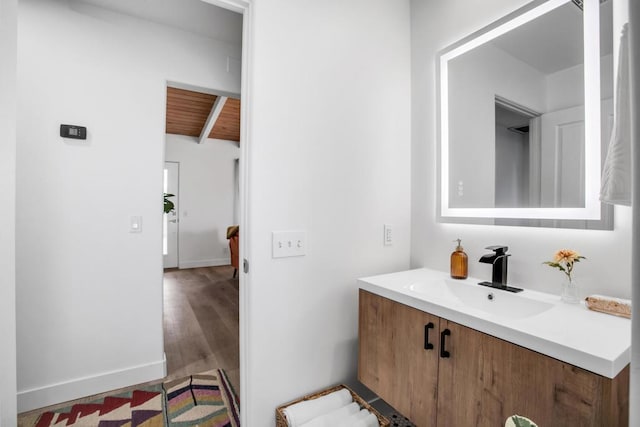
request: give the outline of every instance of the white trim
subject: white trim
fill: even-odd
[[[631,109],[630,123],[631,127],[632,179],[632,230],[631,285],[632,305],[640,308],[640,185],[636,185],[640,180],[640,122],[640,68],[640,55],[637,50],[640,45],[640,4],[635,0],[629,0],[628,4],[629,22],[629,53],[630,69],[629,80],[631,87],[630,97]],[[640,407],[637,403],[640,399],[640,318],[637,311],[632,315],[632,337],[630,375],[630,387],[629,402],[637,402],[629,405],[629,426],[636,426],[640,424]]]
[[[204,93],[217,96],[223,96],[236,99],[240,98],[240,93],[232,92],[204,87],[175,81],[171,80],[167,80],[166,85],[172,88]]]
[[[571,1],[572,0],[550,0],[500,24],[442,54],[439,61],[440,69],[440,85],[439,89],[440,101],[440,217],[483,218],[567,219],[599,220],[601,212],[599,197],[600,177],[600,62],[599,49],[592,46],[599,46],[599,0],[586,0],[584,6],[584,24],[585,106],[585,208],[449,208],[449,173],[448,90],[448,61],[482,44],[490,41],[516,27]]]
[[[208,139],[208,135],[210,134],[218,119],[223,109],[228,97],[224,96],[218,96],[215,101],[213,105],[203,128],[200,136],[197,143],[201,144]]]
[[[0,0],[0,74],[0,127],[2,134],[0,141],[0,175],[3,191],[3,208],[0,214],[0,222],[3,228],[0,238],[0,335],[2,339],[0,346],[0,425],[8,427],[17,425],[16,396],[17,373],[16,358],[16,278],[15,274],[16,184],[16,117],[17,93],[16,84],[18,5],[17,0]]]
[[[230,265],[230,257],[224,258],[215,258],[211,259],[197,260],[179,261],[178,269],[182,269],[195,268],[206,267],[221,266]]]
[[[41,387],[18,392],[18,413],[43,407],[100,393],[99,389],[105,392],[131,386],[132,385],[161,379],[166,376],[166,355],[163,355],[163,359],[153,363],[135,366],[129,368],[107,372],[97,375],[85,377]]]
[[[242,62],[241,79],[241,116],[240,149],[240,220],[239,263],[240,261],[239,276],[240,288],[239,292],[240,376],[240,400],[242,404],[240,415],[241,425],[249,426],[258,424],[263,421],[253,418],[252,407],[253,403],[249,398],[252,374],[250,368],[250,328],[249,317],[251,313],[250,298],[251,287],[249,274],[244,273],[242,265],[244,259],[250,260],[251,252],[251,226],[249,214],[251,157],[250,111],[252,110],[252,98],[251,85],[253,48],[252,37],[253,21],[252,8],[253,2],[249,0],[201,0],[243,14]]]
[[[240,400],[243,405],[240,415],[241,425],[249,426],[259,423],[258,419],[253,418],[252,406],[254,402],[249,399],[249,391],[252,387],[251,382],[252,375],[249,356],[251,352],[250,325],[249,319],[252,311],[250,303],[251,283],[251,276],[243,271],[243,260],[251,260],[251,225],[249,213],[251,158],[251,150],[250,113],[252,106],[251,78],[253,69],[251,62],[253,55],[253,44],[252,35],[253,23],[252,4],[241,0],[231,0],[244,5],[242,60],[241,109],[240,168],[239,174],[240,196],[240,205],[239,274],[239,284],[240,304],[239,308],[240,330]]]
[[[202,0],[202,1],[239,13],[244,14],[246,19],[246,13],[249,9],[251,2],[250,0]],[[246,35],[243,30],[243,36]],[[243,44],[245,39],[243,38]]]

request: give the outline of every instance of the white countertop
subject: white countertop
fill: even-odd
[[[358,279],[360,288],[395,301],[449,320],[549,356],[609,378],[613,378],[630,362],[631,324],[629,319],[588,310],[584,304],[568,304],[561,302],[559,296],[525,289],[517,294],[478,285],[479,279],[454,280],[446,273],[424,268]],[[544,308],[541,312],[522,316],[512,313],[502,316],[491,313],[492,302],[501,299],[508,302],[501,307],[519,307],[517,298],[525,298]],[[449,290],[454,289],[460,294],[468,291],[470,299],[482,297],[482,309],[465,303]],[[487,299],[488,293],[493,293],[493,301]]]

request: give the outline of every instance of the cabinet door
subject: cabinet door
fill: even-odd
[[[445,347],[450,356],[439,361],[438,427],[481,426],[502,426],[508,416],[516,414],[526,416],[541,426],[553,427],[592,426],[626,426],[628,414],[628,367],[614,381],[549,357],[446,320],[441,319],[441,330],[449,329],[450,333],[446,338]]]
[[[436,417],[438,354],[439,344],[438,340],[439,318],[360,289],[359,304],[359,346],[358,379],[384,400],[420,427],[435,427]],[[425,349],[426,331],[428,335],[428,341],[434,348]]]

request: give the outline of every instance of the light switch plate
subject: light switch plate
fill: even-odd
[[[393,244],[393,226],[389,224],[384,224],[384,234],[383,241],[385,246],[389,246]]]
[[[302,256],[306,255],[307,239],[305,231],[274,231],[272,234],[272,257],[274,258],[291,257]]]
[[[141,233],[142,231],[142,217],[140,216],[131,216],[130,219],[130,227],[129,232],[132,233]]]

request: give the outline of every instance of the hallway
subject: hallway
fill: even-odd
[[[167,378],[172,379],[216,368],[225,369],[235,390],[239,395],[239,278],[232,279],[233,268],[229,266],[220,266],[179,270],[175,269],[164,270],[164,339],[167,362]]]

